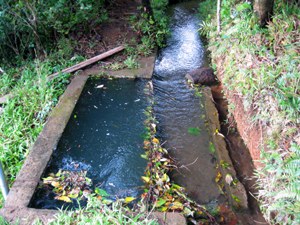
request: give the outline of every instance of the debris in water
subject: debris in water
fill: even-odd
[[[136,102],[140,101],[140,99],[139,99],[135,100],[133,101]]]
[[[57,174],[51,173],[50,173],[48,177],[44,178],[42,183],[46,185],[41,187],[46,188],[48,189],[57,195],[54,199],[61,200],[67,202],[72,202],[71,198],[82,198],[83,196],[82,194],[81,196],[82,190],[87,189],[92,185],[92,180],[86,177],[86,173],[88,172],[83,170],[78,172],[76,171],[72,171],[62,170],[60,169]],[[80,164],[75,164],[75,170],[79,165]]]
[[[116,186],[112,183],[108,182],[107,184],[114,187]]]
[[[103,88],[104,86],[102,83],[101,85],[99,85],[95,88]]]

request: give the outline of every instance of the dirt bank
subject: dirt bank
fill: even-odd
[[[239,126],[232,116],[228,117],[228,102],[223,92],[223,88],[222,84],[212,87],[212,92],[216,107],[218,111],[221,128],[221,132],[226,138],[226,142],[228,151],[234,167],[237,173],[237,176],[240,182],[241,181],[245,188],[247,193],[248,202],[248,206],[250,210],[251,215],[253,216],[253,220],[261,222],[265,222],[263,216],[260,211],[258,203],[252,194],[256,195],[257,191],[254,185],[255,185],[256,180],[252,178],[255,167],[254,166],[251,154],[239,132],[238,127],[242,127],[243,130],[247,124],[244,123]],[[228,118],[228,122],[224,122],[227,120]],[[247,138],[250,140],[252,138]]]

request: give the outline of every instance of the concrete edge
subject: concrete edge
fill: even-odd
[[[246,191],[242,183],[237,180],[236,172],[234,168],[226,146],[225,137],[221,134],[216,134],[216,129],[220,130],[219,115],[214,103],[210,87],[203,87],[201,91],[206,96],[205,105],[205,109],[208,123],[212,138],[212,141],[214,145],[218,163],[223,180],[224,185],[226,192],[228,196],[229,202],[230,207],[233,207],[235,211],[239,212],[243,212],[248,210],[248,201]],[[231,184],[228,184],[225,179],[226,175],[230,175],[234,181],[238,181],[235,186],[231,181]],[[230,164],[226,167],[222,166],[223,162],[224,163]]]
[[[44,171],[59,140],[69,119],[79,97],[88,78],[88,76],[75,76],[60,99],[58,103],[52,112],[44,126],[40,134],[37,138],[18,175],[17,178],[9,192],[8,196],[3,206],[0,211],[0,215],[9,223],[14,223],[18,220],[22,224],[27,224],[33,221],[37,216],[41,221],[45,221],[59,211],[53,210],[44,210],[29,208],[28,206],[39,182]]]
[[[152,78],[155,65],[156,56],[157,50],[157,48],[155,48],[153,53],[150,56],[138,59],[137,60],[137,61],[140,65],[140,67],[136,69],[125,69],[113,71],[114,70],[106,70],[104,71],[104,75],[108,76],[112,76],[118,78],[127,78],[132,79],[137,78],[146,79],[150,79]],[[88,75],[99,75],[99,74],[101,70],[96,68],[91,68],[83,71],[83,74]]]

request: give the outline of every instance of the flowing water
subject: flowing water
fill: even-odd
[[[172,180],[176,183],[186,188],[189,197],[202,204],[212,203],[217,204],[225,201],[224,197],[220,191],[214,180],[217,175],[213,154],[209,149],[210,137],[205,124],[205,113],[203,107],[202,99],[195,95],[185,83],[185,74],[206,65],[206,60],[205,49],[199,35],[198,29],[200,28],[199,21],[195,16],[199,1],[190,1],[184,3],[175,5],[169,9],[168,13],[171,19],[170,27],[172,35],[167,40],[168,46],[162,49],[158,52],[153,78],[154,92],[158,103],[154,108],[156,116],[159,122],[158,130],[158,134],[161,139],[166,142],[166,146],[172,148],[171,155],[180,162],[178,171],[173,171]],[[200,129],[200,134],[196,135],[188,132],[190,127]]]
[[[142,147],[143,139],[141,135],[144,131],[143,122],[145,118],[143,112],[148,104],[143,89],[146,81],[140,80],[128,80],[121,79],[117,80],[88,80],[65,129],[43,177],[47,177],[50,172],[56,173],[59,169],[75,171],[87,170],[87,177],[93,179],[94,187],[97,185],[111,195],[117,195],[120,199],[128,196],[135,197],[139,196],[143,190],[139,187],[143,185],[142,178],[147,161],[139,156],[145,152]],[[72,204],[53,199],[55,194],[47,192],[43,189],[38,189],[31,203],[31,207],[35,208],[52,209],[64,207],[70,207],[77,206],[76,200]],[[103,84],[106,89],[94,87]],[[81,202],[82,206],[86,202]]]
[[[139,80],[89,80],[85,87],[68,124],[45,172],[44,177],[50,172],[56,172],[61,168],[65,170],[88,170],[87,177],[92,178],[95,185],[99,186],[110,194],[123,198],[128,196],[136,197],[143,192],[139,187],[144,184],[140,178],[143,174],[147,162],[139,156],[144,153],[142,146],[143,139],[140,135],[143,131],[143,112],[147,106],[146,97],[143,92],[145,81]],[[186,188],[188,196],[199,203],[206,205],[207,209],[212,209],[226,202],[226,198],[215,182],[217,175],[215,160],[209,147],[211,139],[206,126],[203,98],[195,95],[185,82],[185,77],[187,73],[202,67],[208,67],[205,49],[198,31],[200,27],[199,21],[196,17],[199,1],[190,1],[170,7],[168,13],[171,19],[170,27],[172,35],[167,40],[168,46],[158,51],[153,77],[154,94],[157,103],[154,108],[155,114],[159,123],[157,127],[157,135],[170,150],[170,154],[179,162],[177,170],[172,170],[171,181]],[[36,192],[30,207],[52,209],[61,207],[65,202],[53,200],[54,194],[41,189]],[[189,132],[189,128],[198,128],[200,134],[196,135]],[[98,89],[94,87],[102,83],[108,89]],[[74,201],[73,204],[65,204],[65,206],[77,207]]]

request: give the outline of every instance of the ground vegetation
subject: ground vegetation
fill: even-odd
[[[299,32],[300,18],[299,3],[292,1],[275,1],[273,15],[265,28],[261,27],[254,15],[252,6],[249,2],[229,1],[223,1],[221,9],[221,32],[217,33],[216,4],[212,1],[207,1],[200,4],[200,10],[205,19],[201,32],[207,36],[208,42],[208,49],[211,54],[211,63],[224,87],[224,91],[229,103],[229,110],[243,126],[238,127],[255,161],[258,192],[257,197],[260,202],[260,206],[267,221],[272,224],[298,224],[300,219],[299,165],[300,155],[300,123],[299,119],[300,113],[299,103],[300,99],[299,85],[300,81],[300,63]],[[252,139],[251,133],[256,132],[257,139]]]
[[[108,58],[106,62],[101,63],[102,67],[112,65],[119,68],[134,68],[138,66],[135,60],[137,57],[148,56],[156,46],[164,46],[164,39],[168,34],[166,15],[163,10],[168,6],[168,1],[151,1],[154,13],[152,17],[146,13],[137,1],[87,1],[83,0],[69,1],[62,0],[58,1],[14,1],[0,1],[0,66],[1,70],[0,87],[0,97],[7,95],[7,100],[0,104],[0,156],[9,185],[12,185],[24,161],[53,108],[57,103],[72,78],[70,74],[61,73],[54,79],[50,81],[48,75],[58,72],[65,68],[106,51],[120,45],[125,45],[125,51],[112,57]],[[3,203],[3,197],[0,195],[0,208]]]

